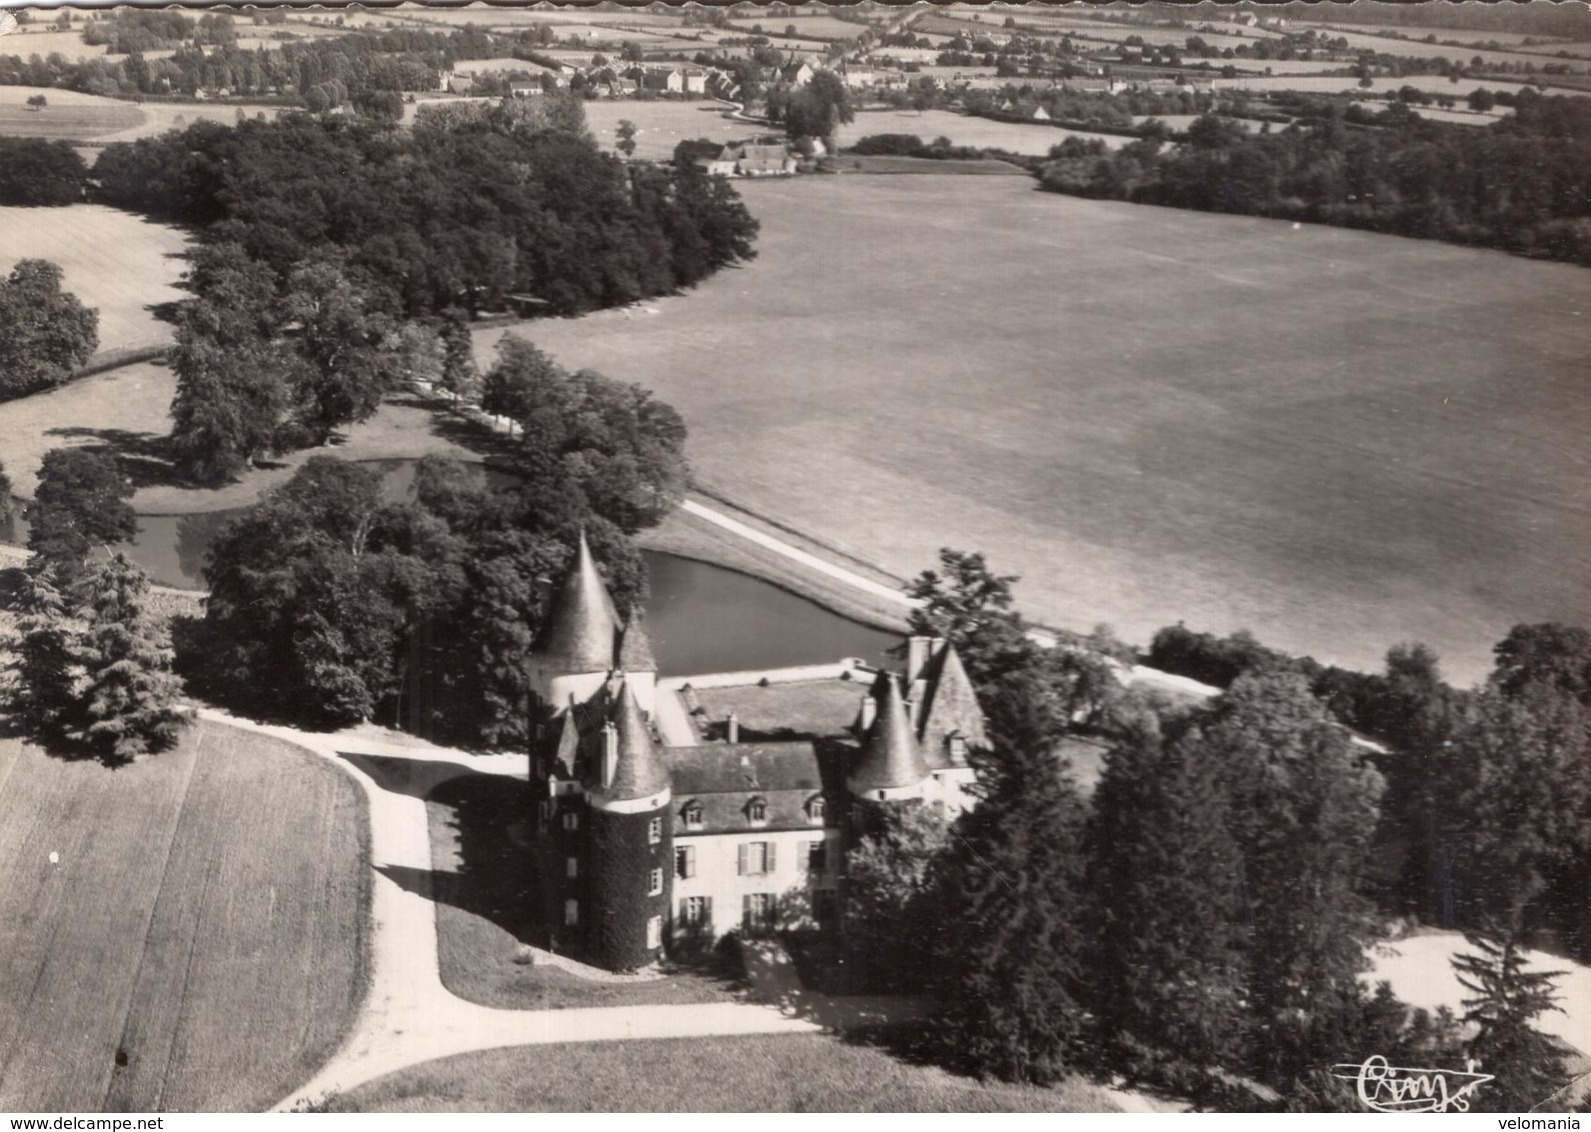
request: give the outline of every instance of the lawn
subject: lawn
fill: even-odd
[[[978,1082],[931,1067],[906,1064],[877,1049],[822,1035],[798,1035],[642,1041],[500,1049],[442,1059],[401,1071],[359,1087],[331,1102],[332,1111],[371,1112],[569,1111],[770,1112],[1116,1112],[1118,1108],[1100,1089],[1074,1080],[1049,1089]]]
[[[100,205],[81,204],[62,208],[0,207],[0,273],[8,273],[20,258],[40,258],[56,263],[63,271],[62,287],[99,312],[99,353],[170,344],[174,339],[174,326],[155,317],[154,307],[187,297],[176,286],[186,266],[187,234],[177,227],[147,221],[134,214]],[[0,87],[0,98],[10,88]]]
[[[451,992],[471,1002],[502,1009],[533,1010],[738,1001],[741,984],[706,970],[678,969],[658,980],[598,983],[557,968],[515,963],[521,944],[537,938],[531,858],[521,839],[523,823],[531,804],[527,783],[502,776],[474,775],[443,782],[426,801],[433,867],[431,890],[436,903],[439,964],[442,982]]]
[[[289,745],[206,722],[193,728],[178,748],[113,771],[93,762],[57,760],[13,739],[0,740],[0,1111],[245,1111],[265,1107],[307,1079],[343,1039],[362,995],[367,959],[367,826],[362,795],[342,773]]]
[[[1041,194],[1019,178],[815,177],[739,186],[762,226],[758,258],[636,318],[615,311],[533,325],[522,331],[563,363],[646,384],[684,413],[698,477],[731,487],[738,501],[855,547],[896,575],[910,577],[934,563],[940,546],[985,550],[996,571],[1020,575],[1018,604],[1037,619],[1080,630],[1108,620],[1130,641],[1180,619],[1219,632],[1246,626],[1271,644],[1341,663],[1375,667],[1388,645],[1415,638],[1435,647],[1450,677],[1469,682],[1489,666],[1489,648],[1520,620],[1591,621],[1591,574],[1567,568],[1591,545],[1588,468],[1591,271],[1425,241]],[[479,335],[482,361],[499,332]]]

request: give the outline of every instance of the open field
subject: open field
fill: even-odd
[[[1405,40],[1339,29],[1334,29],[1327,33],[1330,37],[1346,39],[1351,50],[1369,50],[1385,54],[1415,58],[1443,58],[1467,64],[1478,56],[1486,65],[1529,63],[1541,64],[1542,56],[1526,53],[1494,50],[1465,46],[1450,46],[1439,43],[1427,43],[1420,40]],[[1573,62],[1569,64],[1576,70],[1585,70],[1584,61]],[[1439,39],[1451,37],[1435,31]],[[1564,50],[1559,46],[1553,46],[1552,51]]]
[[[44,58],[57,53],[72,62],[98,57],[107,58],[105,44],[89,46],[83,42],[81,31],[81,19],[69,30],[54,30],[46,21],[53,22],[53,18],[44,10],[34,10],[35,21],[33,25],[20,28],[0,41],[0,54],[17,56],[26,59],[35,53]],[[153,52],[145,57],[150,58],[169,53]]]
[[[404,1112],[491,1111],[844,1112],[1115,1112],[1118,1107],[1099,1089],[1075,1079],[1050,1089],[982,1083],[934,1068],[906,1064],[877,1049],[821,1034],[622,1042],[493,1050],[430,1062],[363,1085],[334,1100],[333,1111]]]
[[[853,122],[843,126],[837,132],[837,141],[847,147],[863,136],[890,133],[914,134],[931,143],[936,137],[945,136],[955,145],[997,148],[1020,154],[1043,155],[1069,136],[1103,140],[1109,149],[1119,148],[1132,140],[1128,137],[1081,132],[1047,125],[1004,122],[940,110],[858,111]]]
[[[532,325],[521,331],[564,363],[647,384],[684,413],[697,471],[748,502],[857,547],[902,577],[931,565],[941,545],[986,551],[996,570],[1022,575],[1017,603],[1039,619],[1083,630],[1103,619],[1137,642],[1177,619],[1220,632],[1246,626],[1275,646],[1369,668],[1398,640],[1428,641],[1455,680],[1471,681],[1489,665],[1489,648],[1518,620],[1591,621],[1591,577],[1564,564],[1582,561],[1591,533],[1586,450],[1591,272],[1431,242],[1039,194],[1018,178],[838,177],[741,185],[762,227],[759,258],[635,319],[616,311]],[[483,362],[497,332],[479,336]]]
[[[286,744],[211,724],[199,724],[176,749],[113,771],[93,762],[55,760],[15,740],[0,740],[0,1111],[242,1111],[266,1106],[305,1080],[333,1050],[351,1022],[362,990],[367,950],[366,822],[362,794],[337,770]]]
[[[821,41],[853,40],[859,37],[869,29],[863,25],[842,20],[826,15],[771,12],[762,15],[731,20],[727,25],[741,33],[751,33],[759,25],[765,32],[780,35],[793,24],[799,37]],[[775,46],[783,46],[783,39],[775,40]]]
[[[452,779],[436,788],[426,803],[432,855],[431,893],[436,902],[439,963],[442,983],[453,993],[469,1001],[496,1008],[530,1010],[737,1001],[737,984],[704,972],[680,971],[652,981],[594,982],[555,967],[516,964],[518,946],[532,938],[535,904],[530,853],[515,840],[531,804],[526,783],[493,774]]]
[[[173,325],[156,319],[151,308],[180,299],[186,294],[175,287],[185,268],[186,233],[176,227],[150,222],[134,214],[99,205],[82,205],[60,208],[0,207],[0,273],[8,273],[20,258],[41,258],[56,263],[63,271],[63,289],[75,293],[85,305],[99,309],[99,351],[104,352],[167,344],[173,341]]]
[[[130,141],[158,135],[174,129],[181,129],[200,121],[218,122],[229,126],[237,123],[240,113],[252,119],[262,116],[272,120],[281,113],[281,106],[246,103],[174,102],[157,102],[147,101],[137,104],[143,115],[143,121],[130,127],[95,139],[99,143]]]
[[[778,133],[778,129],[724,117],[726,104],[710,101],[640,101],[618,100],[589,102],[585,104],[586,119],[591,133],[605,150],[614,151],[617,138],[615,131],[620,120],[627,119],[638,126],[635,156],[640,159],[669,159],[680,141],[702,138],[722,142],[745,139],[762,134]]]
[[[1212,83],[1216,90],[1243,90],[1261,92],[1293,90],[1309,93],[1353,93],[1364,91],[1379,93],[1394,92],[1406,85],[1433,95],[1448,94],[1461,99],[1478,87],[1497,92],[1506,90],[1517,94],[1527,83],[1465,77],[1456,83],[1440,76],[1374,76],[1370,87],[1361,87],[1359,80],[1349,76],[1296,75],[1272,76],[1250,76],[1231,79],[1215,78]]]
[[[19,86],[0,86],[0,135],[74,141],[97,139],[138,126],[146,120],[136,104],[65,90]],[[41,94],[47,98],[48,105],[39,111],[26,106],[27,98]]]

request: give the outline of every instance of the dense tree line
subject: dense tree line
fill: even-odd
[[[752,256],[756,225],[729,184],[694,171],[626,163],[600,152],[584,130],[580,102],[567,95],[492,104],[452,104],[423,115],[409,132],[376,122],[292,114],[274,123],[198,124],[184,132],[107,147],[96,167],[102,197],[110,203],[201,226],[201,244],[188,280],[196,296],[179,315],[173,443],[183,471],[210,482],[237,474],[257,455],[323,442],[337,429],[369,417],[385,394],[403,382],[440,378],[446,350],[438,337],[448,317],[503,307],[509,295],[532,295],[547,313],[576,313],[690,287],[723,266]]]
[[[911,588],[922,601],[915,628],[947,634],[965,653],[990,723],[991,749],[970,754],[979,772],[976,806],[944,831],[928,812],[900,814],[863,840],[847,897],[847,924],[863,961],[881,938],[898,962],[862,964],[914,989],[937,991],[945,1005],[936,1057],[969,1071],[1043,1084],[1080,1069],[1104,1070],[1170,1088],[1207,1107],[1357,1109],[1357,1097],[1324,1070],[1348,1051],[1381,1050],[1396,1064],[1458,1064],[1473,1055],[1498,1079],[1474,1101],[1488,1111],[1532,1108],[1565,1082],[1559,1055],[1534,1026],[1552,1003],[1552,978],[1525,972],[1518,956],[1533,933],[1583,919],[1588,803],[1584,703],[1591,688],[1591,634],[1556,626],[1522,626],[1498,647],[1499,668],[1488,686],[1467,700],[1443,685],[1427,650],[1394,649],[1381,694],[1401,703],[1402,748],[1385,755],[1354,745],[1301,668],[1250,642],[1254,657],[1211,702],[1179,705],[1113,687],[1100,714],[1071,711],[1076,673],[1026,642],[1010,604],[1012,579],[992,574],[980,555],[949,552]],[[1422,816],[1446,872],[1407,875],[1458,913],[1444,921],[1471,930],[1471,950],[1454,961],[1466,989],[1464,1015],[1423,1013],[1361,983],[1367,949],[1389,916],[1416,911],[1378,862],[1420,838]],[[1109,743],[1102,774],[1091,798],[1083,798],[1056,744],[1080,726]]]
[[[326,457],[313,457],[286,484],[212,542],[205,574],[210,590],[204,618],[178,633],[179,667],[196,691],[241,708],[319,727],[376,719],[465,742],[510,745],[526,742],[529,653],[549,580],[560,575],[583,528],[621,610],[636,610],[645,594],[644,570],[628,536],[655,523],[676,503],[685,485],[684,428],[676,412],[641,390],[586,371],[570,374],[525,342],[509,338],[484,382],[493,407],[513,418],[519,439],[501,482],[493,483],[457,462],[432,458],[420,463],[413,500],[391,501],[374,471]]]
[[[1378,117],[1374,128],[1357,128],[1344,121],[1342,102],[1330,103],[1323,120],[1270,133],[1251,134],[1232,122],[1208,116],[1193,123],[1185,145],[1169,148],[1156,138],[1133,143],[1112,154],[1076,150],[1059,155],[1042,171],[1041,184],[1050,191],[1195,209],[1301,220],[1499,248],[1524,254],[1591,265],[1591,113],[1591,99],[1519,92],[1514,115],[1486,128],[1430,122],[1396,106]]]
[[[74,295],[61,291],[61,268],[45,260],[20,260],[5,279],[0,279],[0,401],[64,383],[93,355],[98,343],[98,311],[85,307]]]
[[[65,142],[53,142],[42,139],[0,137],[0,206],[63,206],[82,201],[87,175],[87,168],[77,150]]]

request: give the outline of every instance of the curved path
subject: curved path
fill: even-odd
[[[368,726],[325,735],[257,723],[211,708],[199,708],[201,718],[281,738],[339,765],[357,781],[369,799],[372,877],[371,981],[356,1024],[340,1050],[312,1079],[279,1102],[277,1110],[290,1109],[412,1065],[450,1055],[505,1046],[652,1038],[820,1032],[844,1018],[826,1018],[822,1002],[787,1001],[776,1007],[744,1003],[638,1006],[538,1011],[499,1010],[467,1002],[445,989],[439,975],[434,903],[424,894],[406,890],[381,870],[386,865],[428,874],[432,867],[424,797],[438,784],[472,772],[524,778],[524,761],[518,756],[485,756],[431,746],[410,737]]]

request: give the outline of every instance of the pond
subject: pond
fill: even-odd
[[[884,650],[899,643],[899,636],[849,620],[762,580],[704,562],[645,551],[652,594],[647,606],[647,626],[662,675],[733,671],[826,662],[852,656],[879,663]],[[233,509],[184,515],[138,515],[138,536],[123,549],[159,583],[186,588],[203,588],[203,559],[212,538],[248,509]],[[383,494],[393,502],[411,496],[413,488],[413,460],[367,461],[366,465],[383,472]],[[21,543],[26,541],[26,522],[15,517],[8,527],[0,522],[0,540]],[[482,469],[493,480],[501,474]]]

